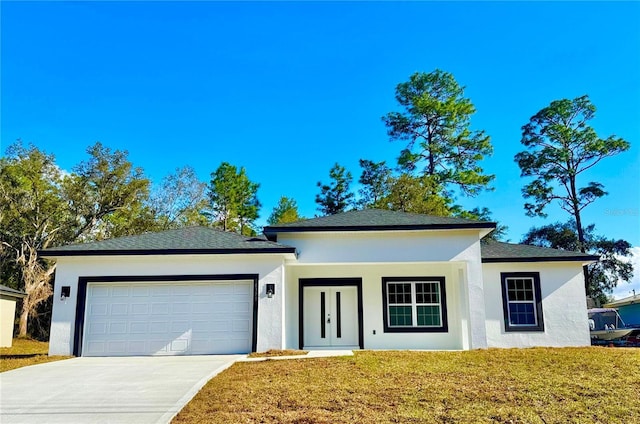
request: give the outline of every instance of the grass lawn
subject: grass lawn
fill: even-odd
[[[497,349],[457,352],[363,351],[349,357],[237,363],[210,381],[176,417],[172,423],[244,423],[248,422],[297,423],[561,423],[640,423],[640,349],[590,347],[586,348],[567,348]]]
[[[48,356],[48,343],[22,338],[13,339],[12,347],[6,348],[0,348],[0,372],[6,371],[26,366],[70,358],[70,356]]]

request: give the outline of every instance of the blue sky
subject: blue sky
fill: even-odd
[[[509,226],[510,241],[518,241],[531,226],[566,219],[558,208],[550,208],[548,220],[526,218],[520,192],[523,182],[512,156],[521,150],[521,128],[531,116],[554,100],[588,94],[599,110],[592,124],[601,136],[616,134],[632,143],[631,151],[602,162],[583,181],[601,181],[610,194],[585,210],[585,222],[596,224],[598,232],[640,245],[640,2],[532,2],[315,3],[311,2],[156,2],[1,2],[1,151],[19,137],[55,155],[60,166],[69,169],[85,158],[85,148],[97,140],[112,148],[129,150],[131,160],[156,182],[182,165],[192,165],[204,182],[223,160],[246,168],[250,179],[260,183],[261,224],[282,194],[296,199],[304,216],[315,215],[316,181],[326,181],[329,169],[336,161],[350,169],[357,181],[359,157],[393,163],[404,144],[389,141],[380,116],[397,109],[393,88],[416,71],[446,70],[454,75],[477,108],[471,125],[490,134],[496,152],[482,164],[488,172],[496,174],[495,191],[470,199],[458,198],[465,207],[488,206],[497,220]]]

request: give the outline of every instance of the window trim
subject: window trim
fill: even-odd
[[[501,288],[503,309],[504,327],[505,332],[544,332],[544,323],[540,279],[540,272],[504,272],[500,274],[501,278]],[[534,308],[537,320],[536,325],[514,325],[509,323],[509,311],[508,288],[507,280],[515,278],[528,278],[533,280]]]
[[[383,329],[385,333],[444,333],[448,332],[447,310],[445,277],[439,276],[428,277],[424,276],[418,277],[382,277],[383,316]],[[388,283],[414,283],[416,282],[438,282],[440,291],[441,326],[413,326],[409,327],[395,326],[393,327],[389,325],[389,314]],[[417,309],[415,289],[415,284],[412,284],[412,304],[411,302],[412,311]],[[417,320],[417,316],[414,318]]]

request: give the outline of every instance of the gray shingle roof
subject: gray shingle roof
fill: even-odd
[[[492,229],[497,225],[493,222],[479,221],[461,218],[434,216],[376,209],[350,211],[338,214],[305,220],[296,222],[265,227],[264,232],[269,239],[273,239],[278,232],[325,231],[357,231],[390,230],[437,229],[475,228]]]
[[[0,285],[0,294],[11,297],[18,298],[23,298],[27,295],[24,292],[17,290],[14,289],[4,285]]]
[[[486,263],[497,262],[533,262],[556,261],[575,261],[584,262],[597,261],[600,257],[578,252],[547,248],[529,245],[507,243],[490,240],[484,240],[481,244],[481,250],[482,262]]]
[[[219,254],[242,253],[295,253],[295,248],[269,241],[259,237],[250,237],[206,227],[189,227],[174,230],[117,238],[95,242],[70,245],[48,249],[38,252],[43,256],[50,256],[117,255],[186,254]]]

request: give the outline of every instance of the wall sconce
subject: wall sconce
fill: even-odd
[[[62,286],[61,291],[61,296],[60,300],[63,301],[70,297],[70,286]]]
[[[275,294],[275,284],[271,283],[267,283],[266,286],[266,294],[268,298],[272,298]]]

